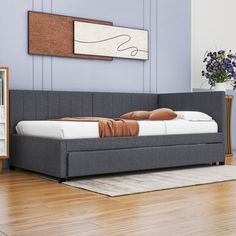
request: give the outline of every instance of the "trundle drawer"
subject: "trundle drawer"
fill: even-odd
[[[224,147],[222,143],[217,143],[215,144],[182,145],[175,146],[149,147],[130,149],[109,150],[97,151],[71,152],[68,155],[68,177],[92,175],[98,174],[113,173],[131,171],[152,169],[199,164],[206,164],[208,163],[224,161]]]

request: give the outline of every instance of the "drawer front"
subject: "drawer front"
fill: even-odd
[[[153,169],[169,167],[182,166],[198,164],[209,164],[213,162],[224,161],[224,147],[222,143],[218,143],[214,144],[183,145],[174,146],[156,147],[152,147],[129,149],[95,151],[79,152],[70,152],[68,155],[68,177],[92,175],[98,174],[113,173],[129,171]]]

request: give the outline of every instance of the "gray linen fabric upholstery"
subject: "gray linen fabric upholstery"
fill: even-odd
[[[68,158],[68,177],[81,176],[99,174],[122,172],[162,168],[201,164],[209,164],[218,161],[222,161],[222,156],[224,152],[221,144],[200,144],[198,145],[179,145],[173,146],[151,147],[131,149],[108,150],[98,151],[70,152]]]
[[[158,107],[168,107],[174,110],[178,110],[199,111],[204,112],[211,116],[217,123],[218,125],[218,131],[223,133],[224,135],[224,139],[226,139],[226,134],[225,132],[226,128],[226,124],[225,120],[226,118],[225,113],[226,115],[225,108],[226,110],[225,99],[225,93],[223,92],[200,92],[196,93],[189,93],[167,94],[160,94],[158,97]]]
[[[65,178],[67,175],[67,158],[66,141],[62,140],[51,139],[35,137],[25,136],[21,136],[14,134],[11,137],[10,148],[11,152],[10,165],[16,167],[36,172],[41,173],[60,178]]]
[[[223,133],[218,133],[214,134],[212,133],[210,134],[195,134],[173,135],[160,135],[152,136],[130,137],[104,138],[84,139],[72,139],[67,141],[67,150],[72,152],[77,151],[89,151],[117,149],[128,148],[150,147],[161,146],[166,146],[183,145],[194,144],[223,143]]]
[[[152,94],[138,94],[118,93],[93,93],[93,116],[109,117],[114,118],[120,117],[123,114],[131,111],[142,110],[153,110],[157,108],[157,103],[158,95]]]
[[[225,93],[223,92],[202,92],[198,93],[188,93],[166,94],[159,94],[158,97],[158,107],[167,107],[172,109],[176,111],[180,110],[185,111],[199,111],[204,112],[213,117],[213,118],[217,123],[218,124],[219,132],[221,132],[225,130]]]
[[[220,134],[215,137],[210,135],[207,141],[207,134],[197,135],[186,135],[186,137],[180,139],[180,135],[175,135],[165,136],[169,139],[162,141],[163,136],[155,137],[144,137],[136,138],[136,142],[130,138],[128,139],[124,138],[123,143],[121,138],[113,138],[120,140],[114,141],[108,139],[62,140],[25,136],[20,136],[14,133],[11,137],[11,155],[10,164],[16,167],[41,173],[56,177],[62,178],[96,174],[112,173],[126,171],[142,170],[159,168],[201,164],[208,164],[223,161],[224,151],[222,143],[223,136]],[[178,140],[178,143],[173,142]]]
[[[92,93],[86,92],[66,92],[42,91],[10,90],[10,133],[15,133],[15,127],[18,122],[22,120],[43,120],[59,118],[67,116],[92,116]]]
[[[10,90],[10,131],[11,135],[10,140],[10,165],[16,167],[41,173],[61,178],[98,174],[112,173],[126,171],[142,170],[178,166],[200,164],[206,164],[224,161],[225,110],[225,96],[223,92],[197,93],[163,94],[140,94],[106,93],[47,91],[28,91]],[[15,134],[15,127],[17,123],[22,120],[36,120],[51,119],[69,116],[94,116],[117,117],[124,113],[135,110],[152,110],[161,107],[167,107],[177,110],[195,110],[205,112],[213,117],[218,124],[219,129],[219,133],[213,134],[161,135],[142,137],[126,137],[89,139],[61,140],[26,136],[22,136]]]

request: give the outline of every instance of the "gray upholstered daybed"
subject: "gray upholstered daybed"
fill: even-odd
[[[171,94],[142,94],[75,92],[37,91],[29,91],[11,90],[10,95],[10,151],[11,155],[10,162],[11,167],[15,167],[36,172],[55,177],[62,181],[72,177],[132,171],[201,164],[212,164],[217,163],[224,164],[224,143],[225,121],[225,94],[221,92],[187,93]],[[152,110],[160,107],[167,107],[175,110],[202,111],[213,117],[218,125],[218,133],[195,134],[165,135],[138,137],[97,138],[87,139],[78,139],[64,140],[17,135],[15,129],[17,122],[24,120],[38,120],[53,119],[68,116],[85,116],[118,117],[122,114],[135,110]]]

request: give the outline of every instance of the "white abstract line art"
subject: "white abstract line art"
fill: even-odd
[[[144,30],[140,30],[120,27],[108,26],[96,24],[74,21],[74,53],[91,55],[95,55],[117,57],[126,58],[139,59],[148,60],[148,32]]]

